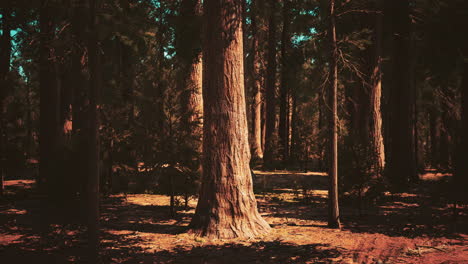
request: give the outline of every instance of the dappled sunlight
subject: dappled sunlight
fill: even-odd
[[[103,260],[112,263],[150,263],[155,260],[159,263],[192,263],[196,261],[204,263],[237,263],[241,260],[245,263],[299,263],[373,263],[378,260],[394,263],[413,263],[417,260],[426,261],[421,263],[434,263],[438,260],[448,259],[459,261],[466,257],[466,241],[468,237],[466,230],[467,208],[461,209],[458,231],[450,231],[450,205],[443,204],[427,207],[424,203],[425,196],[418,190],[426,188],[422,184],[411,192],[403,193],[384,193],[381,202],[371,207],[365,207],[360,214],[355,204],[343,201],[341,208],[343,231],[327,228],[327,190],[319,188],[309,185],[290,185],[294,188],[284,188],[284,177],[296,177],[295,172],[289,175],[283,170],[280,177],[269,178],[269,188],[262,189],[262,182],[255,182],[255,187],[261,189],[256,195],[260,213],[272,227],[272,231],[267,235],[258,238],[242,239],[210,240],[193,236],[186,232],[198,200],[190,199],[188,210],[181,206],[176,206],[177,212],[174,218],[170,216],[168,196],[153,194],[118,194],[103,198],[101,221],[101,256]],[[28,201],[28,196],[20,196],[17,204],[3,204],[0,211],[1,229],[0,247],[13,253],[5,255],[5,259],[13,258],[13,254],[23,254],[23,260],[48,259],[49,253],[72,262],[80,259],[80,244],[83,238],[83,229],[79,226],[56,224],[48,225],[46,234],[35,227],[33,219],[39,219],[37,204]],[[15,186],[24,186],[7,182],[7,190],[22,192]],[[276,175],[270,172],[260,173],[256,175]],[[317,176],[312,172],[309,177]]]

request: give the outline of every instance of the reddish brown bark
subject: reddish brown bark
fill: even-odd
[[[252,72],[251,85],[253,90],[252,115],[252,138],[251,142],[252,156],[253,159],[263,159],[262,136],[262,98],[260,70],[259,71],[260,63],[260,57],[258,43],[258,30],[256,14],[257,8],[255,0],[252,0],[251,4],[252,12],[251,18],[252,36],[252,48],[251,53],[253,57],[252,60],[253,60],[251,72]]]
[[[183,0],[180,5],[178,21],[176,29],[176,42],[177,58],[179,70],[178,75],[180,76],[179,85],[181,109],[181,131],[185,136],[184,138],[188,140],[187,143],[191,146],[191,150],[201,154],[202,150],[201,140],[203,132],[202,129],[203,106],[202,89],[202,69],[201,38],[200,39],[202,7],[200,0]],[[185,155],[185,164],[193,168],[202,168],[197,155]],[[171,206],[175,200],[171,195]]]
[[[338,192],[338,120],[337,105],[338,71],[337,60],[338,56],[338,52],[336,38],[335,11],[335,0],[330,0],[329,24],[330,44],[331,48],[330,57],[330,84],[329,105],[331,108],[330,114],[329,133],[330,154],[329,156],[330,160],[329,171],[329,188],[328,195],[329,205],[328,226],[332,228],[341,228],[339,213]]]
[[[250,158],[244,89],[243,66],[242,19],[242,1],[228,0],[208,1],[204,2],[205,34],[203,55],[204,59],[203,73],[205,77],[203,81],[204,119],[203,162],[203,176],[198,205],[191,223],[192,232],[198,235],[219,238],[254,237],[268,232],[270,228],[258,213],[256,200],[254,195],[251,175],[249,165]]]
[[[382,132],[382,116],[381,109],[382,87],[382,37],[383,17],[382,13],[376,14],[374,41],[374,56],[375,60],[371,78],[371,85],[369,93],[370,97],[370,127],[369,132],[370,134],[372,154],[375,158],[374,167],[376,176],[380,176],[385,166],[385,153],[384,142]],[[381,6],[379,3],[378,5],[379,9]]]
[[[290,77],[290,65],[288,65],[289,54],[291,42],[290,31],[289,29],[291,21],[290,20],[290,13],[291,3],[289,0],[285,0],[283,8],[283,22],[281,46],[281,77],[279,105],[280,107],[278,132],[279,136],[281,152],[283,162],[287,161],[289,157],[289,89],[290,84],[291,86]]]
[[[268,50],[266,82],[266,89],[265,94],[266,104],[265,108],[266,112],[265,129],[264,165],[268,167],[273,161],[274,144],[273,139],[275,129],[276,109],[276,36],[276,28],[275,9],[277,4],[277,0],[270,0],[270,14],[268,28]]]

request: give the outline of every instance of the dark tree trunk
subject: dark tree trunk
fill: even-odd
[[[290,48],[291,42],[289,29],[291,21],[290,14],[291,3],[289,0],[285,0],[283,8],[283,27],[282,32],[281,55],[281,73],[280,96],[280,104],[279,127],[278,126],[281,154],[283,162],[286,162],[289,158],[289,112],[289,103],[288,101],[290,89],[289,88],[291,84],[290,75],[289,55]]]
[[[330,84],[329,105],[331,109],[330,113],[329,134],[329,146],[330,144],[329,153],[330,162],[329,169],[329,189],[328,194],[329,205],[328,226],[332,228],[341,228],[339,213],[338,192],[338,126],[337,99],[338,77],[338,68],[337,63],[338,53],[336,39],[335,10],[335,1],[331,0],[330,3],[329,22],[330,46]]]
[[[99,248],[99,182],[99,106],[99,98],[101,82],[101,73],[100,64],[101,62],[98,49],[98,39],[96,10],[98,6],[98,0],[87,0],[89,3],[89,25],[88,50],[88,67],[90,75],[89,90],[89,109],[88,113],[89,141],[87,157],[88,195],[88,237],[89,255],[90,259],[93,263],[97,263]]]
[[[388,177],[395,190],[403,190],[407,188],[410,180],[415,179],[417,171],[416,167],[413,129],[414,125],[413,110],[414,112],[414,100],[411,98],[415,95],[412,90],[415,87],[411,84],[410,71],[410,27],[409,0],[397,0],[391,2],[390,9],[388,14],[391,18],[393,22],[393,40],[394,50],[391,58],[392,68],[392,88],[390,96],[390,102],[392,111],[389,126],[391,138],[391,151],[388,160]]]
[[[376,14],[374,41],[374,65],[371,77],[371,85],[369,94],[370,96],[369,100],[370,104],[370,125],[369,130],[372,154],[375,158],[374,164],[375,176],[380,177],[385,165],[385,154],[384,141],[382,131],[382,116],[381,109],[382,87],[382,59],[383,15],[383,14]],[[381,0],[379,0],[377,5],[380,12],[381,10]]]
[[[430,144],[431,146],[430,159],[432,167],[436,169],[440,168],[440,146],[441,134],[440,130],[441,122],[440,114],[438,113],[437,109],[431,109],[429,113],[429,119],[430,137],[431,141]]]
[[[468,185],[468,162],[466,162],[466,158],[468,155],[468,62],[465,60],[463,64],[463,68],[461,88],[461,120],[459,138],[460,136],[460,146],[458,146],[456,168],[456,172],[454,176],[454,181],[455,191],[457,195],[455,202],[466,201],[468,197],[466,190],[466,186]],[[464,56],[468,56],[468,49],[465,49]]]
[[[4,179],[6,175],[6,158],[7,146],[8,138],[7,140],[6,117],[6,108],[7,108],[5,100],[8,93],[9,82],[8,79],[8,74],[10,70],[11,48],[11,37],[10,33],[11,29],[11,9],[7,8],[1,8],[2,20],[2,34],[0,40],[0,196],[3,196],[4,188]]]
[[[46,184],[48,193],[53,202],[57,202],[57,196],[60,189],[58,185],[60,175],[57,167],[60,130],[60,100],[55,63],[55,51],[53,47],[53,43],[55,28],[53,21],[52,7],[48,1],[42,1],[40,12],[40,68],[39,72],[40,78],[40,132],[39,136],[40,158],[40,175],[38,185],[42,188],[44,183]]]
[[[263,158],[262,137],[262,96],[260,74],[259,68],[260,66],[260,58],[258,40],[257,11],[257,5],[256,0],[252,0],[251,5],[251,14],[252,42],[252,47],[251,51],[252,57],[252,67],[250,70],[252,74],[251,82],[251,86],[253,91],[252,114],[252,138],[251,143],[252,155],[254,160],[258,160]]]
[[[121,59],[122,63],[121,72],[122,79],[121,82],[123,90],[123,95],[127,108],[128,106],[127,119],[127,124],[129,130],[132,127],[134,122],[135,102],[134,90],[135,78],[135,74],[134,63],[132,58],[133,56],[132,52],[133,48],[123,43],[120,43],[121,47]]]
[[[203,55],[204,59],[203,72],[204,127],[203,154],[203,176],[198,205],[191,223],[192,231],[198,235],[219,238],[254,237],[268,232],[270,228],[258,212],[249,165],[250,158],[243,75],[242,10],[241,1],[232,0],[204,1],[205,35]]]
[[[264,164],[266,167],[271,166],[274,158],[274,145],[273,138],[275,129],[276,109],[276,101],[275,97],[276,91],[276,24],[275,11],[277,0],[270,0],[270,15],[268,29],[268,52],[267,65],[266,88],[265,96],[266,98],[266,106],[265,135],[264,160]]]
[[[180,61],[182,72],[183,91],[182,102],[184,127],[190,135],[201,135],[201,124],[203,113],[202,82],[202,57],[200,49],[201,45],[199,36],[201,31],[201,26],[199,22],[202,13],[200,0],[184,0],[181,4],[180,14],[181,18],[180,25],[181,27],[178,32],[178,47],[181,51]],[[199,125],[195,130],[193,124],[197,121]],[[187,38],[190,38],[192,42],[186,43]],[[187,23],[192,26],[187,27]]]
[[[86,212],[86,207],[87,179],[85,166],[87,151],[88,147],[89,129],[87,120],[89,84],[87,63],[88,65],[87,56],[88,50],[86,41],[87,37],[88,23],[88,17],[87,4],[86,0],[74,1],[72,19],[71,23],[73,35],[75,42],[72,47],[71,62],[72,94],[73,94],[72,103],[72,141],[75,143],[73,147],[73,181],[80,196],[82,204],[81,204],[83,212]]]
[[[292,90],[291,93],[291,135],[290,158],[292,162],[295,162],[299,160],[298,153],[299,136],[298,127],[298,118],[297,99],[297,95],[295,90]]]

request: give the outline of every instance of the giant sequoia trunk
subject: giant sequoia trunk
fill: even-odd
[[[11,14],[11,9],[7,8],[1,9],[2,19],[2,34],[0,40],[0,196],[4,195],[3,194],[4,184],[4,178],[6,174],[6,160],[7,142],[6,117],[6,104],[5,100],[7,95],[8,81],[8,74],[10,69],[11,49],[11,34],[10,36],[11,26],[10,22]]]
[[[40,175],[38,184],[42,188],[45,181],[48,193],[53,200],[52,201],[57,202],[56,196],[60,190],[59,181],[59,173],[57,163],[59,142],[59,138],[61,129],[60,124],[60,117],[59,88],[55,68],[55,50],[52,42],[55,34],[55,27],[53,24],[53,16],[51,12],[52,9],[48,1],[41,1],[40,18],[40,67],[39,73],[40,83],[40,133],[39,137],[40,165]]]
[[[270,11],[268,39],[268,52],[267,65],[266,88],[265,96],[266,98],[266,105],[265,136],[264,159],[265,166],[270,166],[274,158],[273,153],[274,144],[273,139],[275,127],[276,111],[275,92],[276,94],[276,25],[275,12],[276,4],[277,0],[270,0]]]
[[[416,167],[413,129],[414,125],[414,120],[413,116],[414,106],[413,94],[410,76],[410,27],[409,0],[396,0],[391,2],[389,12],[384,14],[389,16],[393,22],[393,43],[394,49],[391,57],[392,69],[392,88],[390,92],[391,115],[389,127],[391,137],[390,141],[391,147],[390,155],[388,158],[388,177],[393,186],[398,190],[403,190],[408,187],[409,181],[416,178]]]
[[[252,115],[252,139],[251,141],[252,157],[254,160],[263,159],[262,136],[262,116],[262,104],[261,83],[259,69],[260,65],[260,61],[258,39],[258,30],[256,14],[257,14],[257,8],[256,1],[252,0],[251,5],[251,14],[252,42],[252,48],[251,53],[253,57],[252,62],[253,60],[251,72],[252,76],[251,80],[251,84],[253,92]]]
[[[288,65],[290,46],[291,41],[289,29],[291,21],[290,20],[290,13],[291,3],[289,0],[285,0],[283,8],[283,24],[281,46],[281,74],[280,97],[280,103],[279,124],[278,131],[282,155],[283,162],[287,161],[289,157],[289,92],[289,88],[291,84],[290,77],[290,65]]]
[[[331,0],[330,3],[329,21],[330,47],[330,82],[329,105],[331,109],[330,113],[329,134],[329,157],[330,161],[329,168],[329,188],[328,195],[329,205],[328,226],[332,228],[339,228],[341,227],[339,215],[338,192],[338,126],[337,105],[338,71],[337,61],[338,57],[338,52],[336,38],[335,13],[335,1]]]
[[[198,235],[219,238],[254,237],[268,232],[270,228],[260,215],[257,208],[249,165],[250,158],[244,89],[243,66],[242,23],[242,6],[241,1],[233,0],[220,0],[218,1],[205,1],[204,5],[205,27],[205,38],[203,54],[204,60],[203,75],[204,124],[203,157],[203,176],[198,205],[191,223],[192,231]]]

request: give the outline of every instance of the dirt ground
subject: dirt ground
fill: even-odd
[[[188,211],[181,206],[173,219],[169,215],[169,198],[161,195],[143,194],[114,195],[102,199],[102,214],[101,225],[102,235],[101,262],[106,263],[424,263],[468,263],[468,211],[466,207],[459,208],[458,218],[453,217],[453,206],[442,197],[439,181],[448,175],[426,174],[418,188],[409,193],[387,194],[379,200],[377,206],[364,203],[361,207],[356,200],[343,199],[341,210],[343,228],[340,232],[326,227],[327,206],[326,175],[322,173],[303,173],[282,171],[268,172],[256,171],[254,178],[260,212],[272,227],[272,232],[264,237],[246,240],[208,240],[187,234],[187,228],[196,204],[195,200],[190,201]],[[7,195],[0,203],[0,263],[85,263],[82,257],[86,244],[84,228],[80,223],[80,210],[73,206],[58,213],[41,205],[43,201],[35,193],[30,180],[7,181]]]

